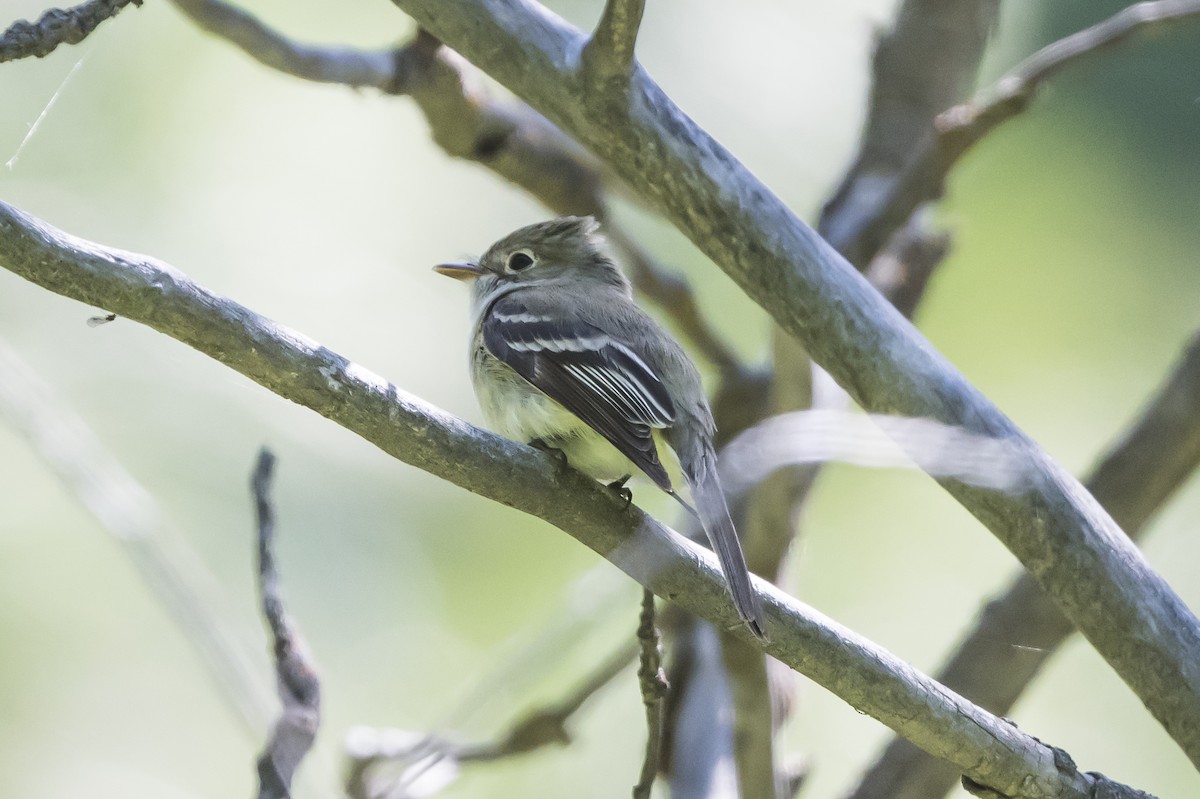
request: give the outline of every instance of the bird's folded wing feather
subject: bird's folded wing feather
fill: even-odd
[[[532,307],[523,299],[509,295],[498,299],[482,318],[482,339],[489,352],[604,437],[661,487],[669,491],[671,482],[658,456],[651,429],[671,426],[676,412],[665,386],[653,369],[627,345],[614,339],[601,329],[548,308]]]

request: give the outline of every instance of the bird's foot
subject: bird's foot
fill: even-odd
[[[615,492],[625,503],[624,507],[628,508],[632,502],[632,490],[625,485],[632,476],[627,474],[619,479],[607,484],[607,487]]]
[[[535,438],[528,442],[529,446],[539,450],[555,458],[558,466],[558,473],[560,476],[565,473],[569,465],[566,453],[561,449],[547,444],[543,439]]]

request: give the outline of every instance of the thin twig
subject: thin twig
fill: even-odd
[[[270,496],[270,485],[275,459],[272,453],[265,448],[260,451],[252,478],[252,489],[257,515],[258,582],[264,617],[271,635],[279,696],[283,707],[264,750],[258,759],[259,799],[289,799],[293,776],[315,739],[320,720],[320,683],[303,637],[285,610],[274,555],[275,518]]]
[[[555,702],[525,713],[509,725],[508,730],[492,741],[463,744],[446,737],[393,730],[356,729],[348,737],[346,750],[349,762],[346,783],[347,793],[356,799],[390,794],[412,784],[437,769],[453,773],[460,764],[492,762],[531,752],[547,746],[568,744],[571,739],[568,723],[588,700],[624,671],[637,655],[637,647],[627,643],[604,661],[567,695]],[[398,763],[407,765],[395,779],[376,776],[381,767]]]
[[[88,426],[4,341],[0,341],[0,417],[7,417],[15,429],[29,440],[34,450],[67,489],[120,546],[121,552],[132,562],[139,576],[204,664],[220,693],[249,734],[259,736],[271,717],[269,688],[257,675],[245,643],[216,609],[221,595],[216,583],[179,531],[169,521],[152,495],[111,455]]]
[[[592,36],[584,48],[581,59],[584,69],[601,80],[609,80],[627,76],[632,72],[635,62],[634,54],[638,32],[644,12],[645,0],[606,0],[602,15]]]
[[[971,102],[953,107],[937,118],[943,171],[971,147],[1001,124],[1025,110],[1042,84],[1065,67],[1124,42],[1136,34],[1166,23],[1200,17],[1200,0],[1151,0],[1132,5],[1097,24],[1052,43],[1032,55],[999,80],[995,85]]]
[[[34,23],[23,20],[13,23],[0,37],[0,63],[28,57],[40,58],[49,54],[61,44],[79,44],[103,22],[116,14],[130,4],[140,6],[143,0],[91,0],[75,7],[64,9],[53,8],[48,10]]]
[[[1096,467],[1086,485],[1134,541],[1141,538],[1150,519],[1200,465],[1200,332],[1194,334],[1168,378],[1136,419]],[[938,677],[941,683],[1003,716],[1074,629],[1027,574],[1020,574],[1003,594],[987,604]],[[929,757],[904,740],[897,739],[890,743],[863,777],[849,799],[931,799],[945,794],[959,781],[958,769]]]
[[[647,739],[644,757],[639,779],[632,791],[633,799],[648,799],[658,771],[663,738],[664,720],[663,710],[664,700],[669,688],[662,666],[662,655],[660,634],[656,624],[654,593],[644,589],[637,636],[640,651],[638,677],[647,723]]]
[[[936,118],[933,131],[914,147],[900,151],[900,169],[882,180],[869,179],[855,198],[858,205],[831,234],[831,241],[859,264],[869,260],[886,239],[883,232],[908,218],[921,204],[940,191],[944,178],[964,153],[1002,123],[1015,117],[1029,105],[1040,85],[1058,70],[1105,48],[1123,42],[1133,34],[1159,23],[1188,20],[1200,14],[1199,0],[1154,0],[1133,5],[1100,23],[1045,47],[972,102],[952,107]]]
[[[222,0],[172,0],[176,7],[202,29],[226,39],[265,66],[310,81],[341,84],[357,88],[369,87],[388,92],[394,84],[397,67],[397,53],[395,49],[365,51],[352,48],[312,45],[296,42],[274,31],[252,15]]]

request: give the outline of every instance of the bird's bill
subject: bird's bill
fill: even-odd
[[[438,273],[455,279],[464,281],[474,279],[480,276],[483,272],[482,268],[477,264],[469,263],[443,263],[433,267],[434,271]]]

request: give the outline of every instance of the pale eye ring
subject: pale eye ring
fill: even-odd
[[[518,272],[526,269],[534,265],[535,260],[531,253],[525,250],[517,250],[509,255],[506,262],[506,267],[513,272]]]

